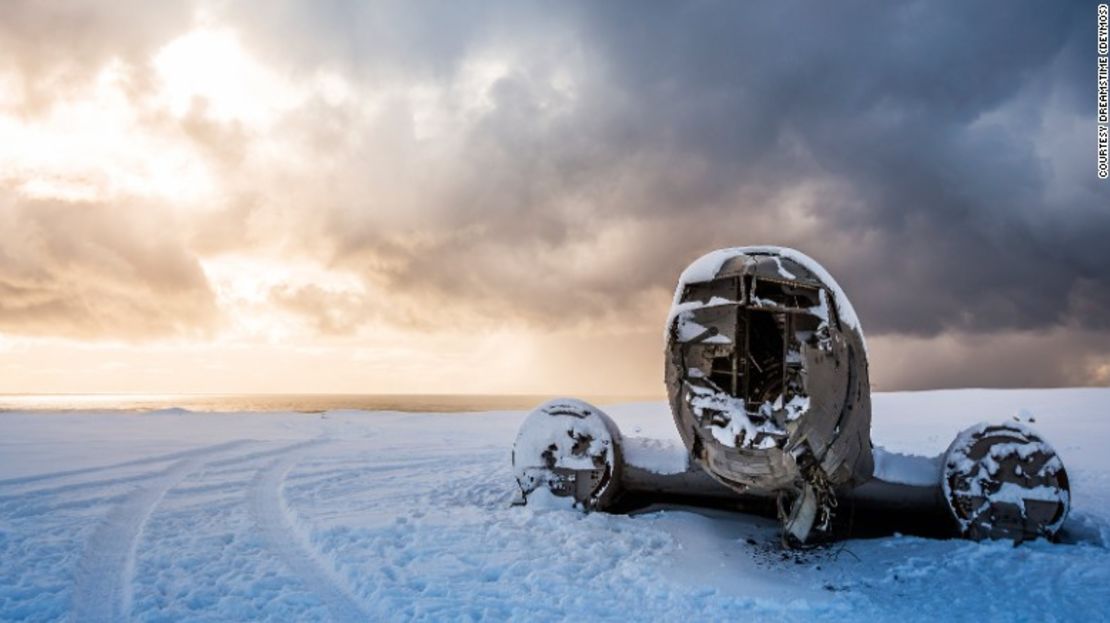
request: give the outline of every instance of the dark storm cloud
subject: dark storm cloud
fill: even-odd
[[[1110,233],[1110,193],[1093,177],[1093,159],[1074,159],[1071,152],[1093,154],[1093,132],[1070,132],[1068,121],[1093,119],[1090,42],[1093,3],[803,3],[747,4],[710,2],[659,4],[591,3],[573,7],[522,5],[439,13],[407,6],[330,3],[309,20],[294,12],[263,10],[262,27],[285,43],[299,24],[310,30],[285,56],[306,67],[342,58],[354,76],[373,83],[383,67],[450,81],[471,53],[491,48],[517,52],[520,65],[489,88],[493,108],[469,129],[439,192],[422,198],[422,205],[352,205],[337,213],[333,232],[343,253],[390,255],[385,276],[392,287],[439,290],[457,302],[513,297],[510,308],[548,322],[619,305],[627,296],[669,288],[679,265],[718,245],[775,242],[798,246],[830,265],[848,287],[870,331],[929,335],[944,331],[1036,330],[1066,324],[1105,327],[1110,251],[1101,243]],[[580,243],[605,254],[599,231],[624,225],[636,221],[640,248],[618,250],[631,269],[585,278],[544,260]],[[581,54],[586,73],[567,112],[549,118],[542,113],[559,50]],[[425,216],[410,223],[428,233],[470,228],[467,236],[442,236],[422,248],[395,247],[382,237],[381,214],[410,208]],[[818,189],[798,209],[786,208],[794,191],[811,183]],[[527,270],[505,271],[506,256],[544,276],[536,283]],[[1083,175],[1061,168],[1060,162],[1090,167]],[[388,142],[400,159],[422,157]]]
[[[869,341],[873,390],[921,390],[942,387],[1016,387],[1021,388],[1087,385],[1107,385],[1110,381],[1110,368],[1104,355],[1110,348],[1110,334],[1104,331],[1059,329],[1043,332],[1016,332],[985,334],[963,333],[946,333],[929,338],[917,338],[891,334]]]
[[[643,106],[633,116],[631,149],[662,145],[712,162],[711,179],[783,188],[816,175],[831,176],[851,189],[845,205],[833,198],[815,214],[827,230],[861,241],[861,249],[844,253],[819,236],[795,237],[791,222],[782,222],[782,236],[832,264],[856,300],[870,330],[929,333],[953,326],[975,329],[1043,327],[1071,319],[1087,324],[1103,323],[1103,317],[1068,304],[1069,297],[1108,289],[1107,252],[1096,241],[1110,235],[1110,209],[1109,192],[1090,173],[1068,203],[1053,203],[1046,190],[1051,174],[1037,145],[1050,106],[1091,119],[1093,99],[1081,97],[1090,87],[1091,55],[1079,42],[1090,35],[1093,3],[932,3],[882,5],[871,3],[750,5],[701,3],[657,7],[641,19],[630,20],[626,10],[614,9],[591,23],[591,35],[610,64],[610,75]],[[758,220],[774,215],[774,206],[748,207],[746,217]],[[643,206],[663,210],[698,208],[696,195],[690,205]],[[1067,146],[1091,154],[1091,138]],[[709,213],[736,210],[718,202]]]

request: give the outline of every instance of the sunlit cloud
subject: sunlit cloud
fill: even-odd
[[[27,117],[14,114],[0,115],[0,178],[28,197],[94,201],[126,196],[160,198],[186,205],[197,205],[214,198],[217,185],[215,175],[192,147],[175,136],[155,131],[144,121],[144,111],[130,98],[128,69],[121,61],[113,61],[101,69],[89,87],[57,101],[41,116]]]
[[[203,260],[202,265],[227,325],[220,339],[231,342],[257,339],[272,343],[316,334],[319,329],[331,329],[324,332],[353,333],[366,319],[358,316],[366,290],[364,282],[355,275],[342,271],[330,270],[309,260],[291,261],[278,258],[243,255],[224,255]],[[302,302],[302,294],[311,298]]]

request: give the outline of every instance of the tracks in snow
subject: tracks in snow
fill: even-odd
[[[249,443],[242,440],[237,440],[209,446],[185,450],[156,456],[99,466],[5,479],[0,480],[0,487],[23,485],[36,482],[79,475],[84,475],[122,468],[160,463],[169,461],[207,455],[222,450],[229,449]]]
[[[254,524],[258,527],[270,550],[277,554],[290,570],[302,580],[307,588],[323,601],[333,621],[365,621],[368,617],[342,586],[341,582],[311,554],[311,547],[306,543],[293,526],[282,496],[282,487],[288,472],[297,464],[308,447],[320,442],[312,442],[301,447],[299,452],[290,453],[275,460],[268,466],[260,470],[251,484],[248,495],[250,510]]]
[[[0,519],[6,517],[34,523],[36,515],[51,517],[54,510],[79,502],[81,509],[105,508],[106,512],[97,520],[83,542],[71,540],[76,557],[67,620],[81,622],[117,622],[131,619],[133,598],[138,597],[135,575],[143,536],[163,501],[196,475],[202,484],[212,479],[243,491],[239,508],[247,513],[250,529],[263,538],[263,548],[288,568],[289,575],[301,582],[305,590],[316,595],[327,610],[329,621],[365,621],[368,616],[341,578],[295,525],[282,495],[288,473],[326,439],[318,438],[282,443],[240,440],[99,466],[0,480]],[[89,520],[82,511],[51,530],[88,525]],[[381,467],[392,470],[400,466],[391,464]]]
[[[120,622],[130,618],[136,555],[145,525],[165,496],[200,468],[222,468],[278,456],[276,460],[259,471],[247,493],[250,512],[272,551],[322,599],[335,620],[364,620],[365,616],[306,550],[299,549],[300,540],[289,524],[281,497],[281,488],[285,475],[309,448],[319,444],[321,440],[309,440],[225,456],[229,451],[251,443],[239,441],[83,470],[75,470],[7,481],[1,485],[19,485],[55,478],[97,473],[117,468],[172,462],[162,470],[121,478],[108,478],[25,492],[20,495],[40,496],[135,482],[139,485],[109,511],[86,542],[77,564],[69,620],[79,622]]]
[[[129,616],[136,551],[143,528],[155,508],[169,490],[177,485],[203,463],[203,456],[225,450],[229,443],[196,452],[174,463],[130,494],[106,516],[87,542],[77,566],[71,621],[114,622],[126,620]]]

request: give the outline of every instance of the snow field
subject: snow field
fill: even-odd
[[[515,489],[509,453],[524,413],[428,414],[333,412],[323,415],[294,414],[114,413],[0,414],[0,621],[269,621],[618,620],[622,621],[757,620],[1105,620],[1110,592],[1110,390],[971,391],[877,394],[872,437],[891,452],[934,456],[944,451],[958,431],[979,421],[999,422],[1020,414],[1058,450],[1071,476],[1073,505],[1063,544],[974,542],[896,536],[853,540],[805,553],[781,553],[774,521],[717,510],[667,509],[626,516],[509,507]],[[665,403],[604,406],[625,435],[659,440],[655,460],[664,462],[677,437]]]

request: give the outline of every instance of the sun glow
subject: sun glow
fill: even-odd
[[[197,107],[205,116],[221,122],[236,121],[255,126],[267,126],[285,111],[293,108],[304,99],[304,93],[288,80],[257,61],[243,48],[234,32],[223,28],[202,28],[190,32],[170,42],[155,55],[152,63],[161,80],[161,99],[172,114],[181,118]]]
[[[61,100],[42,114],[27,116],[0,109],[0,181],[12,183],[27,197],[96,201],[126,195],[170,199],[179,204],[197,204],[212,197],[215,183],[211,172],[190,146],[173,137],[143,127],[142,111],[131,101],[128,92],[130,77],[129,68],[119,61],[113,61],[103,68],[91,86],[68,99]]]

